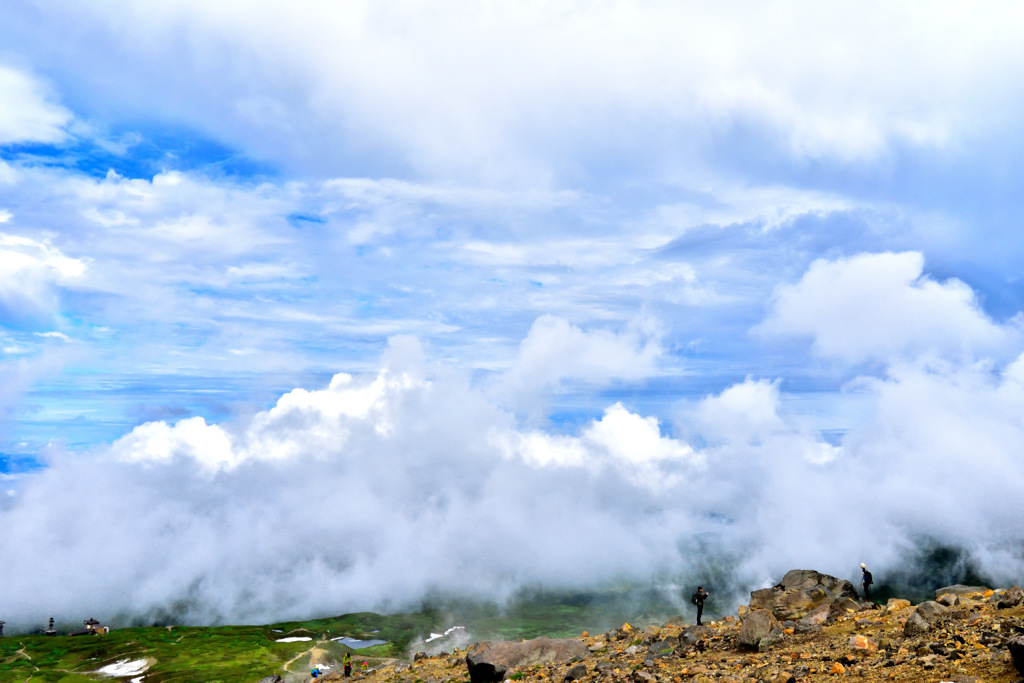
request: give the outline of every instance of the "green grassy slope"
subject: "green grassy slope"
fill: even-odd
[[[302,654],[316,645],[333,658],[339,658],[348,648],[337,643],[321,642],[322,637],[348,636],[360,639],[378,638],[388,640],[387,644],[357,650],[360,656],[391,656],[404,653],[410,639],[435,627],[429,615],[404,615],[384,616],[367,613],[358,613],[335,618],[261,626],[187,627],[118,628],[103,636],[49,637],[37,635],[0,638],[0,683],[20,681],[63,683],[82,683],[98,679],[93,675],[100,667],[122,660],[148,659],[153,663],[146,675],[146,683],[251,683],[275,671],[283,673],[284,663],[294,660],[293,671],[303,664]],[[275,643],[288,635],[306,635],[314,638],[314,642]]]
[[[382,639],[386,644],[355,650],[355,658],[406,657],[429,632],[440,632],[453,625],[464,625],[473,640],[577,636],[585,629],[595,633],[658,606],[658,596],[616,591],[592,593],[536,593],[523,596],[506,606],[468,601],[452,601],[434,604],[415,614],[383,615],[365,612],[329,618],[257,626],[117,628],[106,635],[50,638],[40,635],[13,636],[0,639],[0,683],[26,682],[83,683],[100,679],[95,673],[100,667],[122,660],[148,659],[152,664],[145,677],[146,683],[254,683],[270,673],[308,673],[311,648],[316,647],[320,660],[338,661],[348,648],[328,640],[342,635],[362,640]],[[282,644],[274,641],[291,636],[308,636],[314,640]]]

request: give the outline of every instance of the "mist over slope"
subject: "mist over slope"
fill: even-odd
[[[20,477],[0,510],[0,604],[10,627],[35,624],[54,614],[198,622],[264,622],[365,610],[402,609],[439,593],[502,600],[524,587],[568,588],[623,581],[672,583],[725,572],[736,590],[761,587],[795,566],[855,578],[859,561],[867,562],[879,578],[908,566],[923,538],[962,549],[977,569],[998,582],[1020,581],[1024,567],[1024,355],[1019,320],[994,322],[981,311],[966,284],[923,277],[919,254],[867,254],[814,264],[798,283],[777,288],[772,308],[752,335],[804,335],[815,358],[851,368],[845,391],[866,407],[838,442],[813,429],[808,415],[784,408],[783,376],[753,377],[695,402],[679,402],[668,424],[618,403],[568,435],[509,407],[539,402],[563,378],[596,383],[654,373],[661,349],[656,335],[640,330],[583,330],[555,317],[540,318],[505,373],[476,379],[468,371],[432,360],[414,337],[394,337],[374,376],[336,375],[326,387],[292,390],[269,409],[237,423],[208,424],[200,417],[142,424],[99,453],[50,452],[46,469]]]

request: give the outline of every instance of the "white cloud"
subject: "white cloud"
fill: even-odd
[[[86,272],[85,261],[66,256],[61,250],[50,245],[27,237],[6,233],[0,233],[0,305],[6,308],[9,314],[49,312],[55,308],[54,294],[55,288],[75,282]]]
[[[238,465],[238,457],[233,453],[231,442],[225,431],[216,425],[208,425],[201,416],[181,420],[172,427],[164,422],[150,422],[139,426],[113,444],[112,453],[117,457],[128,462],[167,462],[176,456],[191,457],[207,469],[213,470]]]
[[[777,286],[770,313],[758,331],[766,335],[811,337],[816,354],[850,363],[869,361],[890,362],[922,354],[975,357],[991,354],[1002,356],[1020,339],[1020,324],[1000,325],[989,318],[981,308],[972,289],[954,278],[941,283],[923,274],[924,258],[919,252],[865,254],[834,261],[816,260],[797,284]]]
[[[492,436],[492,441],[510,457],[523,458],[526,462],[546,466],[577,466],[596,470],[628,464],[639,484],[656,488],[661,482],[651,465],[656,465],[661,461],[674,461],[675,465],[699,466],[700,459],[688,444],[662,435],[658,420],[653,417],[644,417],[629,411],[619,402],[606,408],[602,417],[587,424],[578,437],[551,435],[539,431],[521,432],[506,432]]]
[[[248,150],[253,156],[282,160],[310,171],[329,173],[363,155],[433,177],[544,186],[560,174],[574,175],[580,155],[637,151],[675,169],[689,164],[671,162],[708,140],[752,127],[761,138],[796,159],[876,160],[902,145],[941,149],[967,145],[979,132],[990,135],[1007,127],[1018,94],[1008,88],[1024,57],[1017,37],[1023,20],[1015,3],[997,3],[984,12],[967,12],[953,0],[929,4],[885,3],[866,13],[858,3],[764,3],[738,15],[724,7],[658,2],[567,6],[556,12],[541,1],[493,4],[484,9],[458,3],[441,8],[393,2],[307,3],[299,10],[282,2],[252,6],[182,2],[155,12],[123,2],[77,8],[74,29],[60,34],[66,50],[82,55],[82,65],[62,67],[90,86],[85,96],[106,102],[116,95],[130,117],[155,106]],[[88,54],[98,32],[107,48],[100,56]],[[44,11],[36,20],[42,34],[49,18]],[[46,35],[35,48],[45,61]],[[682,141],[658,133],[679,130]],[[173,69],[179,79],[160,78]]]
[[[70,337],[62,332],[54,331],[47,331],[49,332],[35,333],[35,335],[43,338],[54,339],[58,339],[65,342],[69,342],[72,341]]]
[[[563,319],[550,315],[543,315],[535,320],[526,337],[521,343],[515,361],[498,383],[498,391],[515,405],[524,406],[534,403],[543,391],[558,388],[564,381],[578,381],[600,385],[616,379],[639,379],[653,374],[662,352],[656,324],[652,320],[636,319],[622,332],[614,332],[606,329],[584,330]]]
[[[67,138],[66,127],[72,117],[68,110],[52,102],[46,88],[31,76],[7,66],[0,65],[0,144],[29,143],[33,142],[50,143],[61,142]]]
[[[661,435],[657,419],[653,417],[645,417],[629,412],[620,402],[608,407],[600,421],[593,422],[583,432],[582,439],[590,445],[606,451],[609,456],[615,460],[636,465],[671,459],[689,461],[694,458],[693,449],[685,443]]]
[[[749,378],[744,382],[727,388],[717,395],[706,398],[697,406],[695,418],[700,432],[705,438],[717,441],[746,441],[774,434],[783,430],[783,423],[778,414],[779,402],[778,384],[762,380],[756,381]]]
[[[19,491],[0,512],[6,533],[0,539],[8,578],[0,586],[10,624],[43,611],[152,614],[190,595],[188,621],[262,621],[360,609],[398,609],[438,590],[500,597],[523,585],[576,586],[633,578],[694,576],[696,559],[741,558],[734,568],[737,583],[750,586],[798,565],[843,575],[865,559],[882,572],[903,562],[907,545],[924,535],[970,548],[999,581],[1024,565],[1002,550],[1023,531],[1018,490],[1024,483],[1018,445],[1023,439],[1024,355],[1000,374],[971,364],[940,371],[901,365],[886,379],[865,382],[876,408],[865,424],[854,427],[839,446],[829,445],[802,429],[799,418],[780,416],[778,383],[749,380],[708,397],[678,415],[701,448],[664,433],[659,421],[615,403],[572,435],[523,428],[460,372],[428,362],[416,339],[395,339],[375,377],[336,376],[325,389],[289,391],[273,408],[232,424],[209,424],[200,418],[142,424],[102,455],[51,455],[49,468],[20,480]],[[108,572],[80,572],[77,568],[101,562]],[[296,525],[295,510],[316,509]],[[65,562],[42,562],[56,552]],[[690,552],[699,536],[701,553]]]

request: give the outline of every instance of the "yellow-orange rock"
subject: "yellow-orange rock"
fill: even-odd
[[[845,673],[845,667],[839,662],[835,662],[830,670],[830,674],[837,675]]]
[[[863,652],[874,653],[878,651],[878,647],[876,643],[870,639],[862,635],[855,635],[849,641],[849,646],[852,648]]]

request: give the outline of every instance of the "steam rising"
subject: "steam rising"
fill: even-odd
[[[844,362],[888,354],[884,372],[851,380],[847,388],[870,407],[836,444],[809,427],[807,416],[784,410],[781,378],[748,379],[692,404],[680,404],[670,425],[616,402],[572,435],[522,424],[509,395],[538,369],[527,365],[556,357],[558,336],[539,333],[567,325],[547,318],[502,382],[480,382],[454,367],[432,363],[415,338],[394,338],[375,376],[336,375],[327,387],[289,391],[272,408],[238,424],[208,424],[201,418],[142,424],[98,454],[51,454],[48,468],[24,478],[0,516],[0,602],[9,625],[32,625],[52,614],[202,622],[257,622],[413,606],[430,594],[504,598],[523,586],[578,587],[623,580],[668,582],[700,575],[717,559],[728,558],[731,581],[749,590],[800,566],[854,578],[863,560],[880,576],[901,566],[919,538],[930,538],[966,549],[982,571],[998,581],[1020,581],[1024,524],[1024,348],[1015,322],[1000,324],[985,317],[961,282],[938,283],[921,275],[919,259],[888,254],[814,264],[803,282],[779,290],[760,335],[807,334],[814,353]],[[804,315],[823,286],[854,302],[859,282],[878,281],[880,271],[893,273],[879,311],[888,320],[900,320],[883,302],[926,310],[929,335],[895,325],[884,344],[875,332],[858,337],[859,326],[872,324],[868,306],[844,334],[838,317]],[[572,342],[591,377],[597,348],[634,356],[608,360],[629,374],[654,365],[657,353],[648,336],[572,331]],[[940,301],[951,322],[946,330],[927,302]]]

